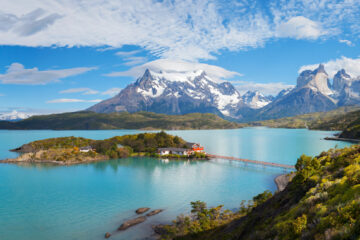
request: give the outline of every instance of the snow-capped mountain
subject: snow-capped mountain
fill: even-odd
[[[258,91],[250,91],[250,90],[246,92],[242,97],[243,100],[246,105],[253,109],[258,109],[263,107],[271,103],[274,98],[273,96],[265,96],[261,93]]]
[[[360,77],[353,78],[342,69],[333,77],[333,85],[322,64],[316,70],[304,70],[298,77],[296,87],[282,90],[276,97],[266,96],[257,91],[248,91],[242,97],[230,82],[216,82],[202,70],[187,72],[158,72],[146,70],[142,77],[138,78],[136,82],[129,85],[113,98],[100,102],[87,110],[103,113],[118,112],[126,111],[130,112],[145,111],[168,114],[184,114],[197,112],[202,113],[213,113],[223,117],[244,121],[270,119],[322,111],[328,111],[346,105],[360,104]]]
[[[312,71],[310,70],[306,70],[301,73],[298,78],[296,87],[285,95],[278,97],[270,104],[261,109],[255,118],[258,119],[267,119],[291,116],[313,112],[328,111],[341,106],[349,105],[360,104],[360,77],[352,78],[342,69],[334,76],[332,86],[329,77],[321,63],[318,68]]]
[[[18,112],[14,110],[15,111],[13,111],[9,113],[0,113],[0,120],[9,121],[13,121],[22,120],[28,118],[32,116],[32,114]]]
[[[238,117],[238,111],[242,108],[246,108],[239,93],[230,82],[217,82],[210,78],[204,71],[200,70],[189,72],[157,72],[146,70],[143,76],[138,79],[135,83],[129,85],[114,97],[99,103],[88,109],[88,110],[102,113],[128,111],[128,112],[147,111],[169,114],[183,114],[196,112],[205,113],[214,113],[219,115],[233,118]]]

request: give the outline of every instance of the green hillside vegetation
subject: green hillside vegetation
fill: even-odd
[[[312,113],[277,119],[268,120],[264,121],[253,122],[249,123],[249,126],[265,126],[277,128],[307,128],[312,129],[335,130],[342,130],[346,127],[350,120],[346,115],[360,110],[360,106],[346,106],[348,107],[343,107],[327,112],[320,112]],[[336,121],[338,118],[337,124],[331,124],[332,121]],[[341,123],[340,119],[348,119]]]
[[[195,113],[183,115],[171,115],[159,114],[148,112],[143,112],[131,113],[125,112],[104,114],[86,111],[80,112],[34,116],[18,122],[12,122],[0,121],[0,129],[33,129],[72,130],[90,130],[113,129],[189,129],[228,129],[241,127],[240,124],[225,120],[213,114],[205,114]]]
[[[170,226],[158,226],[156,230],[165,239],[205,239],[209,240],[228,239],[240,239],[244,240],[251,239],[313,239],[317,240],[334,239],[359,239],[360,235],[360,146],[357,145],[342,149],[332,149],[313,158],[304,155],[299,158],[296,165],[296,175],[284,190],[273,195],[269,191],[257,196],[246,205],[243,204],[237,212],[222,211],[221,206],[213,208],[207,208],[205,203],[199,202],[192,203],[193,209],[191,215],[178,217]]]

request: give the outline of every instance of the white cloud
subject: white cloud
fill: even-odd
[[[349,58],[342,56],[341,58],[333,60],[331,60],[325,63],[323,63],[326,71],[331,78],[341,69],[345,69],[347,73],[354,77],[360,76],[360,58],[355,59]],[[300,73],[305,70],[313,70],[317,68],[319,64],[319,63],[316,64],[301,66],[298,72]]]
[[[61,99],[56,99],[47,101],[46,103],[95,103],[103,101],[100,99],[89,100],[77,99],[71,99],[63,98]]]
[[[117,94],[123,89],[121,88],[113,88],[109,89],[101,93],[103,95],[115,96]]]
[[[344,39],[340,39],[339,42],[342,43],[343,43],[349,46],[354,46],[354,44],[349,40]]]
[[[63,90],[59,92],[60,94],[75,93],[82,93],[84,95],[91,95],[98,94],[99,92],[95,90],[93,90],[89,88],[70,88],[72,89]]]
[[[126,76],[130,76],[134,78],[141,77],[144,73],[146,69],[149,69],[156,72],[164,71],[167,72],[188,72],[198,70],[204,70],[209,77],[216,81],[219,81],[232,78],[236,76],[241,76],[241,74],[236,72],[227,70],[218,66],[201,63],[197,63],[177,60],[163,59],[152,61],[139,66],[134,67],[129,70],[121,72],[113,72],[106,75],[111,77]]]
[[[116,49],[126,45],[138,45],[157,57],[188,60],[213,59],[220,50],[236,51],[254,47],[261,47],[270,39],[284,37],[314,39],[326,35],[335,35],[347,30],[350,34],[358,31],[360,2],[356,1],[345,0],[338,2],[334,0],[319,0],[315,1],[303,0],[286,0],[264,1],[261,5],[251,1],[244,1],[240,3],[236,1],[205,0],[166,0],[162,1],[148,0],[129,0],[106,1],[101,0],[85,1],[51,0],[14,0],[10,1],[2,1],[0,16],[0,45],[49,46],[88,46],[99,47],[97,51],[103,51]]]
[[[147,58],[145,57],[131,56],[133,57],[128,57],[123,60],[127,61],[124,63],[124,65],[129,66],[137,65],[143,63],[147,61]]]
[[[288,37],[298,39],[316,39],[323,35],[325,35],[328,33],[326,31],[322,29],[320,23],[311,20],[302,16],[297,16],[291,18],[287,21],[280,24],[277,28],[277,35],[280,37]]]
[[[58,81],[64,78],[81,74],[97,68],[91,67],[86,67],[74,68],[55,70],[45,70],[41,71],[36,67],[29,69],[25,69],[23,65],[19,63],[12,63],[8,68],[5,74],[0,74],[0,82],[4,84],[19,84],[36,85],[45,84]]]
[[[135,54],[140,53],[140,50],[135,50],[131,51],[119,51],[115,53],[115,55],[120,56],[128,56],[137,55]]]
[[[256,90],[264,94],[265,95],[271,95],[276,96],[281,90],[291,88],[295,86],[293,85],[285,84],[281,82],[265,83],[258,83],[242,81],[232,81],[232,82],[240,93],[241,94],[245,94],[248,90],[252,91],[256,91]]]

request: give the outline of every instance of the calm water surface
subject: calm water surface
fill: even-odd
[[[52,239],[56,240],[73,239],[102,239],[105,232],[115,233],[111,239],[143,239],[150,236],[151,225],[170,221],[180,214],[188,211],[190,201],[199,200],[206,201],[210,207],[223,203],[227,209],[236,209],[242,200],[249,200],[255,195],[268,189],[272,191],[277,190],[273,180],[276,176],[283,173],[282,169],[257,166],[223,160],[212,160],[207,162],[195,161],[169,161],[147,158],[130,158],[73,166],[30,165],[24,166],[0,164],[0,240],[33,240]],[[348,143],[322,140],[325,136],[331,136],[334,132],[281,129],[255,128],[246,128],[235,130],[168,131],[189,141],[200,142],[209,153],[280,163],[293,164],[301,154],[315,155],[336,145],[340,148],[349,145]],[[140,131],[128,130],[118,130],[114,131],[0,131],[0,159],[15,157],[17,154],[7,151],[30,141],[52,137],[69,136],[79,136],[97,139],[103,139],[118,135],[138,133]],[[149,219],[144,223],[121,233],[116,233],[115,229],[125,220],[135,216],[134,210],[140,207],[163,208],[164,212]]]

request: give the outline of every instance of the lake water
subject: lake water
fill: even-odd
[[[110,239],[145,239],[151,232],[151,225],[168,222],[181,213],[187,213],[190,208],[190,201],[200,200],[205,201],[211,206],[222,204],[229,209],[238,208],[241,200],[250,200],[253,196],[266,190],[276,191],[276,187],[273,180],[277,175],[284,173],[284,169],[257,166],[224,160],[198,161],[169,161],[147,158],[129,158],[89,164],[71,166],[29,165],[24,166],[5,164],[0,164],[0,240],[36,240],[51,239],[55,240],[82,239],[103,239],[105,232],[115,233]],[[335,132],[313,131],[297,129],[245,128],[234,130],[215,130],[169,131],[168,132],[182,137],[188,141],[201,143],[208,153],[295,165],[297,157],[304,153],[313,156],[336,146],[340,148],[350,145],[349,143],[322,140],[327,136],[331,136]],[[80,136],[95,139],[103,139],[118,135],[140,133],[134,130],[94,131],[10,131],[0,130],[0,159],[15,157],[16,153],[7,151],[28,142],[51,137],[70,136]],[[124,220],[135,217],[134,210],[140,207],[163,208],[164,212],[150,218],[144,223],[120,233],[115,231]]]

